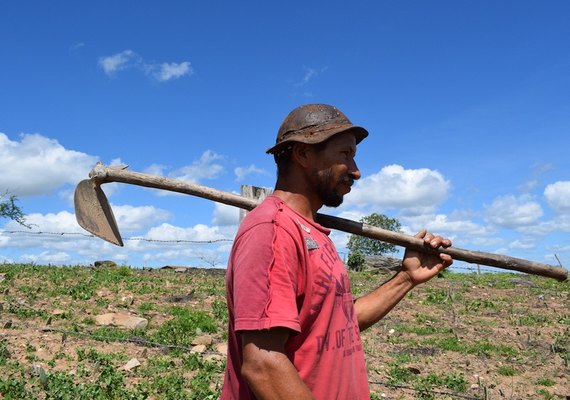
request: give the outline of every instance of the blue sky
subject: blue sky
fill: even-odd
[[[72,200],[73,189],[98,161],[109,164],[128,164],[130,169],[186,180],[237,193],[242,184],[273,187],[275,171],[273,160],[264,151],[273,144],[279,124],[290,110],[303,103],[336,104],[355,123],[366,127],[371,135],[359,146],[357,160],[363,176],[340,208],[323,211],[356,220],[375,211],[399,219],[408,234],[425,227],[452,238],[457,247],[500,253],[556,265],[570,265],[570,23],[569,1],[454,1],[260,2],[126,1],[70,2],[19,1],[1,5],[0,20],[0,193],[15,194],[33,229],[29,231],[6,219],[0,220],[0,262],[30,262],[61,265],[88,264],[103,258],[134,266],[190,265],[223,267],[238,223],[238,210],[209,201],[122,184],[104,185],[124,237],[182,241],[178,243],[126,240],[124,249],[76,233],[85,233],[74,220]],[[342,254],[348,235],[336,231],[332,235]],[[66,233],[59,236],[32,232]]]

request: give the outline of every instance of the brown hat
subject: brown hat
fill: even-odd
[[[280,126],[276,140],[276,144],[265,152],[275,154],[283,147],[291,142],[299,142],[309,144],[313,144],[320,143],[330,138],[334,135],[342,132],[351,131],[355,134],[357,144],[369,135],[367,130],[359,126],[353,125],[347,117],[339,110],[333,106],[322,104],[307,104],[299,107],[290,112]]]

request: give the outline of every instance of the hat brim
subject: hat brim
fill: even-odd
[[[290,135],[287,139],[266,150],[266,154],[275,154],[284,147],[294,142],[309,144],[314,144],[321,143],[329,139],[336,134],[347,132],[351,132],[355,134],[357,144],[359,143],[369,135],[368,131],[362,127],[352,125],[338,127],[312,134],[308,134],[302,133]]]

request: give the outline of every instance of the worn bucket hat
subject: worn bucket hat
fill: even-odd
[[[368,131],[362,127],[353,125],[351,122],[340,110],[333,106],[324,104],[307,104],[298,107],[291,111],[284,120],[281,125],[278,132],[275,145],[267,150],[266,153],[275,154],[286,148],[286,146],[292,142],[299,142],[309,144],[314,144],[323,142],[335,135],[342,132],[351,131],[355,134],[357,144],[368,136]]]

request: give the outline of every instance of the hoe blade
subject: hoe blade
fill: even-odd
[[[106,197],[99,184],[92,180],[88,179],[80,182],[75,189],[74,198],[75,213],[77,221],[80,226],[95,236],[119,246],[123,246],[123,242],[112,210]]]

